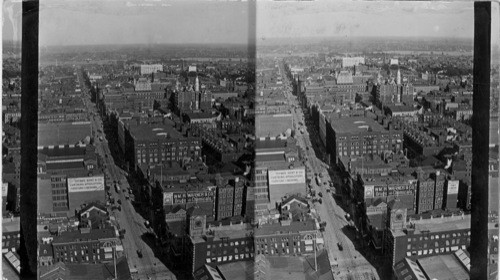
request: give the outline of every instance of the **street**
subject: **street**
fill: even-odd
[[[300,126],[301,132],[294,134],[298,144],[305,153],[306,157],[306,167],[308,179],[311,179],[311,184],[317,193],[321,192],[323,194],[322,203],[315,202],[314,207],[322,221],[326,222],[325,230],[323,234],[326,249],[327,249],[332,266],[335,279],[379,279],[375,268],[360,253],[356,251],[354,243],[345,234],[342,230],[348,223],[345,217],[346,213],[341,207],[337,205],[332,195],[326,190],[330,188],[329,183],[325,184],[322,182],[336,182],[339,180],[332,180],[326,168],[327,165],[317,158],[316,154],[310,139],[319,139],[319,134],[315,131],[311,138],[308,131],[313,131],[312,127],[306,127],[306,122],[297,98],[292,93],[290,89],[291,83],[286,76],[283,63],[280,63],[280,71],[283,81],[283,86],[288,88],[284,91],[289,104],[297,109],[292,110],[293,122],[296,127],[295,131],[298,131]],[[314,182],[316,174],[322,176],[320,186]],[[317,141],[317,150],[321,147],[320,141]],[[342,244],[343,250],[340,250],[338,244]],[[325,154],[324,149],[317,154]]]
[[[110,186],[109,190],[117,205],[117,201],[121,199],[121,211],[117,209],[111,210],[111,204],[108,209],[110,215],[114,217],[120,229],[124,229],[125,233],[122,241],[124,253],[127,258],[133,279],[160,279],[164,280],[176,279],[175,275],[155,256],[151,247],[144,242],[143,238],[145,233],[150,232],[146,227],[144,218],[136,212],[130,200],[126,199],[124,193],[129,191],[130,187],[125,177],[115,163],[112,157],[106,137],[104,133],[102,121],[97,113],[96,106],[90,100],[89,89],[84,85],[82,72],[78,70],[80,84],[83,90],[86,106],[91,115],[92,132],[98,134],[94,136],[96,151],[104,161],[104,171],[106,178],[106,184]],[[113,182],[117,182],[121,191],[117,192],[114,186]],[[142,253],[142,259],[138,254],[139,249]]]

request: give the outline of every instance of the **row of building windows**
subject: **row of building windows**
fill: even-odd
[[[207,251],[207,257],[213,255],[211,256],[215,255],[218,255],[217,252],[213,251]],[[223,255],[227,255],[228,253],[228,251],[226,250],[221,251],[223,252],[218,252]],[[241,252],[246,251],[244,252],[248,252],[250,251],[248,247],[245,247],[243,251],[242,249]],[[233,252],[237,254],[238,253],[240,253],[238,249],[239,248],[234,248]]]
[[[243,241],[240,242],[238,241],[228,243],[220,243],[219,242],[218,247],[222,247],[223,245],[224,244],[224,246],[239,246],[240,244],[243,245],[247,244],[247,242],[243,240]],[[208,249],[212,248],[216,248],[217,246],[215,243],[213,246],[210,244],[208,244],[207,247]]]
[[[53,207],[56,208],[63,207],[67,207],[67,205],[68,207],[67,202],[55,202],[54,204],[53,202]]]
[[[351,151],[350,153],[351,156],[356,155],[360,155],[360,151],[356,150],[357,151]],[[347,151],[344,151],[342,154],[342,151],[339,151],[339,155],[347,156],[350,154]],[[387,150],[384,150],[385,153],[389,153],[391,151]],[[366,154],[367,153],[366,150],[363,150],[363,154]],[[379,151],[382,152],[382,150]],[[375,150],[374,151],[375,153]]]
[[[458,246],[452,246],[450,247],[442,247],[433,249],[425,250],[417,250],[409,252],[406,253],[407,257],[419,255],[417,256],[423,255],[434,254],[443,253],[447,252],[447,253],[456,251],[457,250],[461,248]],[[460,247],[465,250],[466,248],[465,244]]]
[[[227,205],[229,206],[219,206],[218,208],[219,212],[224,211],[232,211],[232,205]],[[231,212],[228,213],[231,215]]]
[[[261,175],[259,176],[255,176],[255,181],[267,181],[267,176],[265,175]]]
[[[293,238],[288,237],[284,237],[278,238],[279,237],[267,238],[259,238],[255,239],[255,242],[258,244],[264,244],[264,242],[267,246],[268,241],[271,242],[277,242],[280,240],[284,242],[286,242],[292,240],[296,241],[301,239],[301,236],[299,235],[294,235]]]
[[[431,240],[438,239],[443,239],[453,237],[470,236],[471,232],[469,231],[465,232],[460,232],[449,234],[441,234],[441,236],[438,234],[434,235],[422,236],[418,237],[408,238],[408,242],[416,242],[417,240],[421,241],[423,240],[427,240],[430,238]]]
[[[456,239],[452,239],[450,243],[450,240],[445,240],[445,244],[446,246],[463,244],[463,243],[467,242],[468,243],[470,242],[470,238],[462,239],[458,238]],[[416,247],[411,245],[413,244],[408,244],[407,249],[410,250],[411,250],[413,246],[413,250]],[[440,245],[438,241],[435,241],[434,243],[434,247],[439,247]],[[432,243],[425,243],[424,242],[423,247],[424,249],[428,247],[428,244],[432,245]],[[417,246],[417,248],[421,248],[422,246]]]
[[[231,255],[227,256],[215,257],[210,258],[206,258],[206,263],[217,262],[221,262],[232,261],[233,259],[233,255]],[[249,253],[245,254],[235,254],[234,256],[234,260],[240,260],[248,258],[253,258],[253,253]]]
[[[55,195],[62,194],[66,194],[66,190],[64,189],[55,189],[57,190],[52,190],[52,194]]]
[[[61,196],[55,195],[57,196],[53,196],[53,200],[56,201],[67,200],[67,196]]]

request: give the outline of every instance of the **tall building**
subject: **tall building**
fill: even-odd
[[[364,64],[365,62],[365,58],[363,57],[342,57],[342,68],[351,67],[361,64]]]
[[[452,210],[457,208],[458,206],[458,198],[459,186],[459,182],[458,180],[454,180],[448,179],[447,181],[446,179],[445,191],[445,195],[444,208],[447,209]]]
[[[187,160],[199,160],[201,156],[201,139],[190,135],[186,127],[182,128],[171,121],[167,119],[163,119],[161,123],[150,123],[140,120],[130,122],[127,128],[127,134],[125,138],[126,146],[126,158],[133,169],[142,164],[156,165],[157,164],[172,162],[181,162]]]
[[[80,208],[82,204],[92,202],[105,202],[105,183],[104,176],[99,170],[94,146],[72,146],[50,147],[39,150],[37,183],[38,185],[38,213],[68,215],[72,215],[76,209]]]
[[[205,228],[206,222],[203,213],[194,210],[189,216],[190,226],[190,231],[189,238],[186,244],[186,262],[190,272],[193,273],[198,269],[207,264],[212,266],[227,263],[249,260],[253,260],[254,254],[254,244],[253,231],[249,225],[241,223],[239,224],[233,224],[226,226],[218,226]]]
[[[393,266],[398,262],[406,258],[413,260],[423,257],[447,254],[462,249],[466,249],[470,244],[470,235],[471,215],[457,215],[449,217],[440,216],[428,219],[414,220],[408,221],[401,211],[398,215],[397,208],[395,208],[390,211],[396,211],[395,215],[390,219],[391,225],[385,235],[385,252],[390,257]]]
[[[337,119],[328,125],[326,138],[327,146],[326,148],[336,162],[343,156],[357,156],[370,154],[397,153],[403,150],[403,130],[397,125],[390,123],[387,119],[380,117],[378,122],[368,117],[349,117]]]
[[[200,91],[200,87],[199,80],[198,76],[196,76],[195,83],[195,91],[198,92]]]
[[[210,92],[206,91],[201,92],[197,91],[176,91],[174,94],[174,104],[177,111],[180,114],[191,112],[197,112],[202,111],[207,112],[211,111],[212,105],[212,95]]]
[[[120,250],[124,250],[119,244],[119,240],[114,228],[106,228],[98,229],[82,228],[79,230],[62,232],[53,237],[51,244],[54,255],[54,262],[75,263],[100,263],[113,261],[113,252],[118,245]]]
[[[272,140],[269,138],[262,141],[257,141],[256,148],[254,179],[255,215],[258,216],[262,213],[275,208],[277,203],[281,202],[282,198],[287,195],[298,194],[306,195],[306,184],[305,167],[298,159],[298,152],[294,142],[290,139],[284,140],[278,139]]]
[[[140,65],[140,74],[143,75],[149,75],[156,72],[163,71],[163,65],[161,64],[148,64],[146,65]]]
[[[216,193],[215,208],[215,220],[222,220],[226,218],[229,218],[243,215],[243,201],[245,193],[245,183],[244,178],[236,177],[227,181],[225,179],[217,185]]]
[[[318,233],[314,220],[298,221],[284,220],[279,223],[271,224],[264,224],[255,230],[255,246],[256,254],[272,255],[277,256],[306,255],[309,254],[314,254],[314,247],[317,243]]]

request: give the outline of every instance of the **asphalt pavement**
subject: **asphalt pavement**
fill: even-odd
[[[78,71],[80,78],[82,90],[84,94],[89,112],[95,112],[91,117],[92,129],[93,133],[97,133],[94,144],[96,147],[96,152],[103,158],[105,165],[105,173],[109,173],[108,183],[110,187],[111,196],[115,199],[115,205],[120,198],[121,202],[121,211],[117,210],[110,210],[110,214],[115,217],[120,229],[125,229],[125,233],[122,242],[125,256],[126,254],[130,270],[138,272],[132,274],[133,280],[144,279],[170,280],[176,279],[175,275],[155,256],[153,250],[147,245],[143,239],[143,235],[149,231],[146,227],[144,218],[136,212],[130,200],[125,198],[124,191],[128,191],[130,187],[125,177],[119,168],[115,165],[102,125],[102,121],[97,112],[95,104],[90,102],[90,95],[85,95],[89,91],[83,83],[82,71]],[[120,192],[117,192],[112,181],[120,182]],[[142,251],[142,257],[139,257],[138,250]],[[100,140],[100,135],[103,140]]]
[[[326,221],[325,231],[323,233],[324,242],[330,258],[335,279],[380,279],[376,271],[375,267],[366,260],[361,253],[357,251],[354,244],[345,234],[341,229],[349,223],[345,218],[345,212],[341,207],[337,205],[333,197],[325,190],[331,186],[322,184],[318,186],[315,182],[315,178],[311,177],[311,185],[313,185],[317,193],[322,192],[323,196],[322,203],[315,203],[314,206],[322,221]],[[326,167],[327,165],[317,158],[311,142],[311,138],[319,139],[318,133],[310,126],[308,127],[296,96],[294,96],[290,90],[286,89],[285,94],[289,104],[294,105],[297,109],[292,111],[293,121],[298,129],[303,128],[304,133],[297,132],[295,137],[299,146],[304,150],[307,158],[306,165],[309,174],[322,174],[321,182],[334,182],[330,176]],[[283,80],[283,86],[290,85],[290,82],[285,75],[283,64],[280,62],[280,70]],[[338,244],[342,244],[343,250],[339,250]],[[320,143],[318,143],[317,149],[322,148]],[[313,132],[312,138],[308,133]],[[323,148],[321,152],[325,152]]]

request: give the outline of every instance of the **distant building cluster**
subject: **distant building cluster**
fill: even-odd
[[[290,57],[286,61],[289,73],[294,79],[294,92],[312,119],[312,127],[317,130],[319,139],[326,149],[327,163],[334,164],[342,171],[342,184],[335,189],[342,192],[342,201],[356,205],[349,213],[353,216],[356,227],[368,236],[370,246],[390,258],[394,267],[394,274],[399,280],[412,275],[412,279],[453,278],[458,275],[439,274],[434,267],[429,266],[429,261],[437,261],[444,270],[447,265],[460,266],[460,275],[468,275],[471,269],[466,267],[470,237],[472,128],[470,124],[472,101],[469,95],[472,91],[471,76],[447,76],[440,72],[418,72],[406,66],[415,64],[430,63],[430,58],[408,59],[404,57],[392,58],[373,54],[361,61],[356,58],[342,58],[341,62],[327,55],[323,63],[308,61],[304,58]],[[494,202],[490,208],[490,243],[498,245],[498,230],[494,226],[498,219],[498,203]],[[492,170],[498,170],[493,162],[498,162],[498,133],[494,131],[491,135],[490,153]],[[299,72],[291,71],[299,64],[307,70]],[[451,63],[462,63],[461,59],[448,58]],[[491,195],[497,197],[496,188],[490,188]],[[494,182],[498,176],[496,172],[489,179]],[[496,127],[498,123],[492,118],[491,126]],[[496,249],[489,258],[496,258]]]

